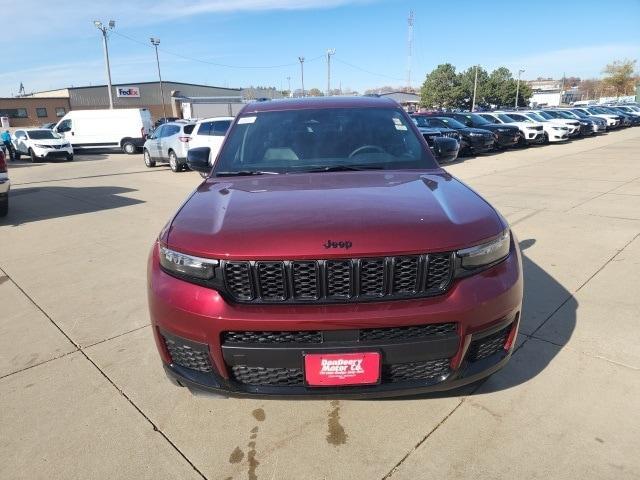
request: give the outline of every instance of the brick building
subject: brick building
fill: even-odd
[[[11,98],[0,98],[0,116],[8,116],[12,127],[19,126],[35,126],[47,122],[55,122],[69,110],[100,109],[109,107],[108,91],[106,84],[97,86],[72,87],[32,93],[21,97]],[[163,105],[159,82],[134,82],[132,83],[112,85],[114,108],[148,108],[154,120],[163,116]],[[241,95],[240,89],[218,87],[177,82],[163,81],[164,102],[167,116],[181,116],[172,102],[172,93],[176,96],[203,97],[237,97]]]

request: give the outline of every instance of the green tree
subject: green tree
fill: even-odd
[[[458,80],[459,96],[456,107],[466,110],[471,110],[473,99],[474,84],[476,71],[476,67],[474,66],[469,68],[465,71],[458,74]],[[478,67],[478,72],[476,94],[476,107],[488,105],[487,104],[485,99],[489,75],[486,70],[479,66]]]
[[[635,81],[634,72],[637,60],[623,59],[625,60],[617,60],[607,65],[603,71],[606,75],[603,81],[604,85],[609,87],[614,91],[616,96],[629,94],[634,91]]]
[[[487,104],[497,106],[511,106],[515,103],[516,91],[518,89],[517,80],[513,78],[510,70],[505,67],[500,67],[491,72],[488,78],[486,88],[486,95],[485,100]],[[532,90],[522,79],[520,82],[518,96],[518,106],[527,106],[529,99],[532,95]]]
[[[324,96],[323,92],[321,91],[317,88],[311,88],[311,89],[307,91],[307,95],[310,96],[315,97]]]
[[[421,105],[428,108],[453,108],[460,102],[460,97],[459,80],[453,65],[448,63],[439,65],[430,73],[426,77],[420,91],[421,95]]]

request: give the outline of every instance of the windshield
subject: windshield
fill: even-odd
[[[432,118],[424,116],[414,116],[416,117],[412,117],[412,118],[414,122],[418,127],[429,128],[433,127],[434,125],[435,124],[429,121],[433,119]]]
[[[305,109],[265,112],[240,117],[230,132],[214,168],[214,175],[277,173],[292,173],[313,171],[375,169],[428,169],[437,167],[435,161],[409,124],[401,110],[388,108],[335,108],[331,109]]]
[[[582,118],[588,118],[589,116],[584,112],[580,110],[572,110],[573,113],[578,116]]]
[[[552,118],[562,118],[562,117],[558,112],[554,111],[544,111],[545,114]]]
[[[30,138],[35,140],[50,139],[60,139],[61,137],[52,131],[43,129],[44,130],[32,130],[27,132],[29,137]]]
[[[536,113],[530,112],[528,112],[524,114],[526,115],[526,116],[535,121],[541,122],[545,122],[548,120]]]
[[[468,114],[470,115],[465,115],[472,120],[475,126],[480,125],[491,125],[491,122],[490,122],[484,118],[477,114]]]
[[[564,110],[559,112],[566,118],[575,120],[579,116],[572,111]]]
[[[537,114],[537,115],[545,119],[549,120],[554,118],[546,112],[542,111],[539,111],[535,113]]]
[[[507,115],[502,113],[499,113],[495,115],[497,118],[506,123],[512,123],[513,121],[514,120]]]
[[[610,113],[598,107],[592,107],[587,110],[593,113],[600,114],[608,114]]]
[[[433,120],[438,120],[440,123],[439,127],[440,126],[441,126],[454,129],[461,129],[466,128],[466,126],[460,122],[454,119],[445,117],[437,117]]]

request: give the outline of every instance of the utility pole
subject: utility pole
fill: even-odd
[[[305,60],[304,56],[299,56],[298,59],[300,63],[301,69],[301,79],[302,93],[302,97],[305,97],[304,76],[304,60]]]
[[[101,21],[95,19],[94,24],[101,32],[103,37],[103,45],[105,58],[107,78],[108,82],[108,86],[109,108],[113,110],[113,103],[112,86],[110,68],[107,38],[109,30],[112,30],[115,26],[115,20],[109,20],[108,25],[104,25]]]
[[[518,72],[517,86],[515,102],[515,107],[517,110],[518,106],[519,88],[521,74],[525,72],[525,70],[523,69],[519,69]]]
[[[160,38],[151,37],[150,40],[151,44],[155,47],[155,51],[156,57],[159,80],[160,93],[162,102],[163,114],[165,121],[167,117],[166,113],[165,100],[163,89],[163,86],[159,61],[158,50],[158,46],[160,43]]]
[[[561,106],[563,102],[563,95],[565,80],[565,74],[563,71],[563,74],[561,86],[560,92],[559,105],[557,106]]]
[[[289,97],[292,97],[291,84],[291,78],[292,77],[288,76],[286,78],[288,81],[288,87]]]
[[[478,69],[478,65],[476,65],[475,68],[475,76],[474,83],[473,96],[472,103],[471,112],[475,112],[476,93],[477,89]]]
[[[414,14],[413,10],[409,11],[408,24],[408,42],[407,72],[407,86],[410,90],[411,86],[412,60],[413,40]]]
[[[331,56],[335,54],[335,49],[328,49],[327,52],[327,96],[331,96]]]

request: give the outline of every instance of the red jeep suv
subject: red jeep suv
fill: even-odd
[[[505,365],[511,354],[518,329],[523,295],[521,256],[517,241],[503,217],[474,191],[439,167],[417,127],[397,103],[389,99],[332,97],[323,99],[280,100],[249,103],[237,116],[211,169],[208,147],[189,150],[188,166],[208,175],[161,232],[148,261],[149,306],[154,335],[167,375],[181,386],[209,389],[229,396],[350,397],[361,398],[405,395],[453,388],[482,379]]]

